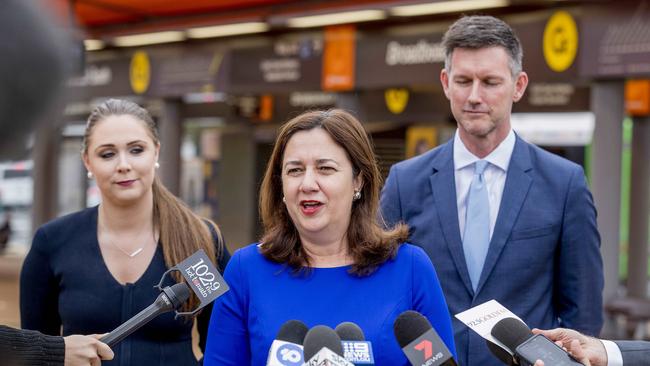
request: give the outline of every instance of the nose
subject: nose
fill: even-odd
[[[317,176],[316,175],[313,169],[306,169],[300,186],[300,190],[305,193],[313,192],[318,190]]]
[[[119,173],[126,173],[130,171],[131,169],[130,163],[126,154],[120,152],[119,157],[117,169]]]
[[[480,90],[480,80],[474,80],[468,97],[468,102],[472,104],[477,104],[481,103]]]

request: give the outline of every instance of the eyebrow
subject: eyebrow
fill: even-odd
[[[129,146],[137,144],[145,144],[147,143],[143,140],[136,140],[129,142],[125,145]],[[108,143],[110,144],[103,144],[97,147],[95,150],[96,151],[102,148],[111,147],[115,147],[115,144],[114,144]]]
[[[317,164],[321,164],[329,162],[331,162],[337,165],[339,165],[337,161],[333,159],[328,158],[325,158],[321,159],[317,159],[316,162]],[[293,160],[286,162],[284,165],[284,167],[291,165],[300,165],[303,163],[299,160]]]

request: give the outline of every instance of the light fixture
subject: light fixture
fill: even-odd
[[[88,39],[84,40],[84,46],[86,51],[92,51],[99,50],[104,48],[105,44],[103,41],[95,39]]]
[[[394,7],[389,10],[392,16],[414,16],[432,14],[449,13],[492,8],[505,7],[509,5],[509,0],[459,0],[455,1],[449,1],[433,2],[418,4],[399,6]]]
[[[162,32],[147,33],[124,36],[118,36],[113,39],[113,45],[120,47],[129,47],[173,42],[185,40],[184,33],[179,31],[164,31]]]
[[[353,23],[368,21],[386,19],[386,12],[382,10],[360,10],[358,11],[354,11],[305,16],[291,18],[287,20],[287,26],[294,28],[303,28],[324,26],[329,25]]]
[[[269,29],[269,25],[263,22],[247,22],[241,23],[228,24],[204,27],[191,28],[187,30],[187,36],[190,38],[207,38],[229,36],[265,32]]]

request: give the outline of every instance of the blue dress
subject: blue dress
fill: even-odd
[[[146,270],[136,282],[123,285],[116,281],[104,263],[97,239],[97,207],[93,207],[54,220],[42,226],[36,233],[29,253],[25,260],[21,276],[20,304],[22,328],[36,330],[51,335],[90,334],[102,334],[111,331],[153,302],[160,292],[153,288],[167,269],[160,244]],[[113,361],[103,361],[101,365],[141,365],[186,366],[199,364],[192,351],[191,336],[192,321],[174,320],[174,313],[166,313],[156,318],[112,348],[116,356]],[[205,309],[196,323],[204,340],[210,309]],[[219,268],[224,268],[230,256],[224,248],[223,255],[219,260]]]
[[[359,277],[348,273],[350,266],[330,268],[313,268],[310,275],[293,275],[290,268],[266,259],[259,251],[257,245],[251,245],[235,252],[225,271],[225,278],[231,290],[216,300],[209,326],[204,365],[264,365],[272,342],[282,324],[291,319],[301,320],[310,328],[316,325],[323,324],[333,328],[341,322],[350,321],[359,325],[372,345],[376,365],[409,365],[394,336],[393,323],[397,316],[406,310],[415,310],[426,316],[454,356],[455,350],[450,316],[437,276],[429,258],[422,249],[405,243],[400,248],[395,259],[386,261],[371,276]]]

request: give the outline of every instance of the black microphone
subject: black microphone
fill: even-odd
[[[500,346],[486,339],[486,344],[491,353],[504,364],[511,366],[517,366],[514,357]]]
[[[156,317],[161,314],[172,311],[179,308],[183,303],[189,299],[190,295],[190,290],[185,283],[177,283],[170,287],[165,287],[157,298],[152,304],[108,334],[99,340],[106,344],[111,348],[126,337],[143,326]]]
[[[374,365],[374,358],[371,343],[365,340],[364,334],[360,327],[356,324],[351,322],[341,322],[335,329],[335,331],[342,341],[343,352],[344,358],[355,365]]]
[[[343,357],[343,348],[340,338],[335,331],[328,327],[323,325],[318,325],[309,330],[306,335],[303,343],[304,351],[305,366],[354,366]]]
[[[298,320],[289,320],[282,325],[278,333],[271,346],[267,360],[266,366],[287,366],[302,365],[304,361],[303,354],[303,342],[308,329],[304,323]]]
[[[521,321],[515,318],[504,318],[495,324],[491,331],[492,336],[505,345],[515,356],[516,361],[523,366],[532,366],[538,359],[544,361],[544,364],[558,366],[577,366],[582,365],[560,347],[542,335],[534,335],[528,327]]]
[[[400,346],[411,364],[419,366],[426,364],[428,366],[457,366],[455,361],[449,350],[433,328],[428,319],[416,311],[408,310],[399,315],[394,323],[394,334]]]

